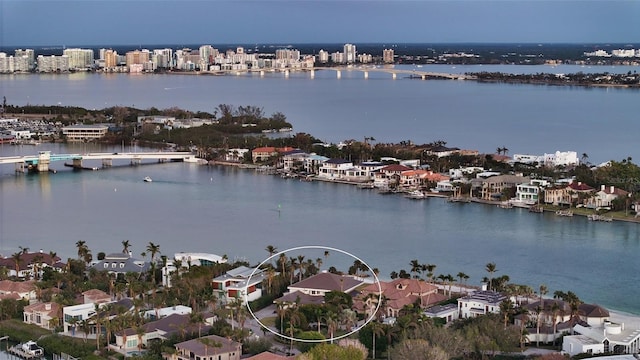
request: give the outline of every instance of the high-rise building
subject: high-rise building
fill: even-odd
[[[208,65],[213,63],[213,59],[217,56],[218,52],[218,50],[214,48],[210,45],[204,45],[199,48],[199,54],[201,61],[205,63],[204,64]]]
[[[343,49],[344,55],[344,62],[347,63],[355,63],[357,58],[356,57],[356,46],[352,44],[345,44]]]
[[[104,51],[101,56],[103,56],[104,62],[104,67],[109,69],[116,68],[118,65],[118,55],[116,51],[111,49]]]
[[[129,68],[132,65],[140,64],[141,65],[145,63],[150,61],[150,53],[148,50],[144,49],[145,50],[139,50],[131,51],[126,53],[126,64]]]
[[[28,70],[25,71],[28,71],[33,70],[35,66],[35,53],[33,49],[16,49],[15,52],[15,58],[17,58],[26,57],[28,64]]]
[[[163,49],[154,49],[152,59],[156,64],[156,68],[173,68],[175,63],[173,57],[173,50],[169,48]]]
[[[394,50],[392,49],[384,49],[383,52],[383,62],[386,63],[394,63]]]
[[[329,60],[329,53],[326,51],[321,49],[318,53],[318,61],[321,63],[327,63]]]
[[[94,64],[94,55],[93,50],[89,49],[72,48],[68,49],[64,49],[62,54],[68,56],[69,65],[69,69],[73,70],[77,70],[88,69],[93,68]]]

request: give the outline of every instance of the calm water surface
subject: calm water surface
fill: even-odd
[[[537,287],[543,283],[553,290],[573,291],[585,300],[616,309],[640,314],[637,253],[640,249],[640,226],[626,223],[593,223],[579,217],[564,218],[473,204],[450,204],[441,199],[414,201],[395,196],[386,196],[344,185],[286,180],[244,170],[175,163],[119,167],[101,171],[74,172],[57,163],[58,174],[14,176],[12,166],[0,166],[0,253],[9,256],[23,247],[56,251],[64,257],[76,256],[75,242],[85,240],[94,253],[121,251],[121,242],[129,239],[138,255],[150,241],[161,245],[162,254],[170,256],[179,251],[201,251],[245,258],[254,264],[268,256],[264,248],[270,244],[280,249],[306,245],[325,245],[352,252],[387,277],[392,270],[408,269],[412,259],[437,265],[436,274],[470,274],[469,284],[480,284],[487,262],[496,262],[499,275],[510,275],[511,281]],[[490,152],[505,145],[513,153],[539,153],[571,150],[588,153],[592,162],[640,156],[637,144],[640,122],[636,122],[638,91],[476,83],[463,81],[390,80],[388,74],[371,73],[366,81],[359,72],[344,72],[340,80],[326,70],[312,79],[306,74],[254,76],[149,76],[84,74],[0,77],[0,89],[9,103],[77,105],[92,108],[119,105],[213,111],[219,104],[263,106],[267,114],[282,111],[294,125],[294,131],[309,133],[329,142],[372,135],[379,141],[413,140],[419,144],[442,139],[452,146]],[[57,153],[113,150],[82,146],[42,145],[35,147],[0,146],[0,156],[34,153],[45,148]],[[152,176],[154,183],[143,183],[143,176]],[[528,71],[543,72],[546,66]]]

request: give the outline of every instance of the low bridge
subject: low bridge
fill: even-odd
[[[412,78],[416,78],[424,80],[431,79],[443,79],[466,80],[477,80],[477,77],[465,74],[447,73],[434,72],[406,69],[398,69],[390,67],[362,66],[340,66],[336,67],[324,67],[272,69],[268,70],[262,69],[232,70],[201,71],[200,74],[227,75],[233,74],[238,75],[245,73],[258,73],[262,76],[268,72],[278,72],[282,73],[287,77],[292,72],[308,72],[311,78],[315,78],[315,72],[320,70],[327,71],[334,71],[338,79],[342,77],[343,72],[361,72],[366,80],[369,77],[369,73],[386,73],[391,75],[391,79],[397,79],[398,75],[405,75]]]
[[[39,172],[47,172],[51,163],[58,161],[71,161],[74,168],[84,168],[82,160],[101,160],[103,167],[107,167],[111,166],[113,160],[130,160],[132,165],[137,165],[141,164],[143,160],[157,160],[158,162],[177,161],[193,162],[197,161],[195,155],[190,152],[164,152],[104,153],[66,154],[53,154],[49,151],[40,151],[38,155],[26,156],[0,157],[0,165],[5,164],[15,164],[17,172],[23,172],[29,170],[35,170]]]

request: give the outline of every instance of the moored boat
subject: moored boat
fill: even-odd
[[[572,217],[573,216],[573,212],[569,210],[558,210],[554,213],[558,216]]]
[[[13,354],[22,358],[29,359],[39,358],[44,356],[44,349],[37,344],[36,342],[32,341],[26,341],[28,342],[18,344],[8,349],[9,353]]]
[[[418,190],[413,190],[404,195],[406,198],[413,199],[424,199],[427,197],[422,191]]]

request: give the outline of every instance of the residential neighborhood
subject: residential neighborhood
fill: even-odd
[[[465,274],[458,274],[459,281],[448,275],[433,276],[436,265],[410,261],[411,270],[392,274],[392,280],[377,280],[357,259],[347,273],[331,267],[322,271],[322,262],[304,261],[304,255],[286,256],[271,245],[266,248],[275,260],[258,268],[242,262],[229,264],[225,256],[202,253],[176,253],[172,259],[164,256],[155,260],[161,249],[151,242],[147,248],[154,251],[154,260],[132,258],[129,240],[123,242],[123,251],[99,254],[100,260],[91,260],[91,250],[82,242],[78,243],[79,257],[63,263],[55,253],[31,252],[27,249],[1,262],[5,279],[0,282],[0,304],[5,310],[3,320],[12,317],[27,325],[89,344],[96,350],[125,357],[159,355],[167,359],[285,359],[309,350],[305,343],[292,340],[304,339],[314,333],[326,340],[351,339],[348,344],[360,343],[365,355],[371,351],[393,351],[392,345],[404,338],[400,337],[389,343],[383,339],[386,332],[406,331],[407,322],[420,320],[449,331],[468,322],[488,318],[507,332],[499,336],[513,341],[504,349],[545,348],[570,356],[586,354],[636,354],[640,345],[640,323],[636,319],[627,323],[601,306],[582,302],[574,293],[558,291],[548,298],[545,285],[534,291],[530,286],[509,283],[508,276],[492,277],[496,264],[487,264],[488,280],[479,286],[467,285]],[[369,336],[377,337],[383,346],[366,343]],[[85,278],[80,287],[68,280]],[[368,332],[379,327],[380,336]],[[512,331],[526,336],[506,335]],[[46,344],[46,336],[39,343]]]

